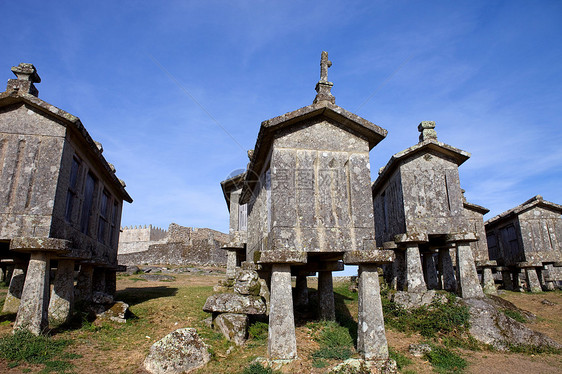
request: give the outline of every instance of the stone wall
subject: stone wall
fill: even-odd
[[[172,223],[167,231],[151,227],[147,228],[143,227],[125,230],[123,232],[131,231],[130,235],[126,235],[123,242],[120,239],[118,261],[120,265],[166,264],[173,265],[194,265],[221,266],[226,265],[226,251],[221,248],[229,241],[229,235],[210,229],[185,227]],[[161,239],[163,233],[167,234]],[[135,251],[130,249],[143,249]],[[160,239],[158,240],[146,240],[148,239]]]
[[[121,233],[119,239],[118,253],[123,254],[147,251],[152,244],[158,244],[166,241],[168,235],[168,231],[151,225],[147,226],[133,226],[121,228]]]

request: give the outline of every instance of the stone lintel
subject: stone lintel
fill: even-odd
[[[455,242],[471,242],[478,241],[480,237],[476,234],[472,232],[467,232],[469,233],[457,233],[447,234],[445,240],[450,243]]]
[[[492,268],[493,267],[497,267],[497,261],[493,260],[481,261],[476,260],[475,263],[477,267],[488,267]]]
[[[375,250],[365,251],[367,250],[359,251],[349,251],[344,254],[344,263],[347,264],[359,265],[360,264],[378,264],[391,263],[395,260],[395,255],[393,250]]]
[[[527,268],[542,267],[542,262],[534,262],[526,261],[524,262],[518,262],[516,263],[517,267],[522,268]]]
[[[383,249],[386,250],[391,250],[396,249],[398,248],[397,244],[393,241],[383,242]]]
[[[299,275],[301,271],[307,274],[323,271],[344,271],[344,263],[340,261],[334,261],[332,262],[308,263],[301,268],[297,269]]]
[[[229,251],[233,250],[234,251],[242,251],[246,249],[245,246],[245,244],[240,242],[230,242],[221,247],[221,249]]]
[[[67,253],[71,251],[70,245],[70,241],[61,239],[49,238],[27,237],[18,237],[11,240],[10,245],[10,250],[21,252],[34,252],[41,251],[46,252],[63,253]]]
[[[562,267],[562,262],[554,262],[553,265],[555,267]]]
[[[403,234],[399,234],[394,236],[394,239],[395,243],[399,244],[408,243],[423,243],[428,242],[428,235],[424,233],[405,233]]]
[[[307,264],[307,252],[303,251],[287,250],[274,250],[272,251],[261,251],[263,252],[255,251],[254,258],[259,265],[259,263],[268,264],[292,264],[296,265],[301,264]]]
[[[505,266],[497,266],[496,269],[496,271],[500,272],[505,271],[510,271],[510,268]]]

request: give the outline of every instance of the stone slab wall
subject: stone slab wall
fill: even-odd
[[[402,189],[401,176],[400,172],[395,172],[388,180],[386,184],[373,198],[375,218],[375,229],[377,246],[382,247],[384,242],[390,241],[394,241],[394,235],[406,232],[404,212],[404,205]]]
[[[559,214],[551,211],[542,207],[534,207],[534,208],[524,212],[519,215],[519,222],[521,231],[521,235],[526,261],[560,261],[562,258],[562,220]]]

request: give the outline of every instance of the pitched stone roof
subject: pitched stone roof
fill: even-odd
[[[551,210],[560,214],[562,214],[562,205],[557,204],[544,200],[541,195],[537,195],[523,203],[513,208],[493,217],[485,222],[485,225],[491,225],[495,224],[504,220],[520,214],[526,211],[535,207],[542,207]]]
[[[116,176],[114,166],[108,163],[102,154],[103,150],[99,144],[93,140],[81,122],[79,118],[40,99],[33,94],[25,91],[10,89],[11,85],[8,83],[8,89],[0,94],[0,108],[20,103],[23,103],[36,109],[47,117],[55,117],[61,124],[74,128],[82,137],[89,146],[93,154],[97,156],[104,168],[109,179],[113,181],[115,186],[122,195],[123,200],[131,203],[132,199],[125,189],[125,183]],[[33,65],[29,64],[22,64],[25,65]]]
[[[274,134],[280,130],[294,126],[316,117],[323,117],[335,121],[348,131],[360,134],[368,140],[370,149],[371,149],[387,136],[387,131],[365,119],[342,108],[328,101],[324,100],[268,120],[262,122],[258,135],[253,155],[250,162],[246,175],[246,179],[241,197],[241,204],[248,202],[252,191],[257,181],[255,177],[260,174],[274,138]]]
[[[230,192],[237,189],[241,188],[245,178],[246,174],[245,172],[231,177],[221,182],[220,182],[224,197],[226,201],[228,210],[230,211]]]

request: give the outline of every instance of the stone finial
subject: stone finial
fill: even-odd
[[[434,121],[422,121],[419,125],[417,130],[421,133],[419,137],[419,142],[422,142],[426,140],[433,139],[437,140],[437,134],[435,130],[435,126],[436,126]]]
[[[328,58],[328,52],[323,51],[321,55],[321,59],[320,66],[321,68],[320,79],[316,85],[315,89],[317,93],[313,103],[315,104],[323,101],[327,101],[333,104],[335,103],[335,97],[331,94],[331,90],[333,83],[328,81],[328,68],[332,66],[332,62]]]
[[[34,83],[40,83],[41,81],[36,69],[32,64],[26,63],[20,63],[19,65],[11,68],[11,71],[16,75],[17,79],[12,79],[8,80],[7,91],[17,91],[21,93],[28,93],[35,96],[38,96],[38,91],[34,85]]]
[[[254,151],[255,150],[251,149],[247,151],[247,155],[249,160],[252,161],[254,153]]]

